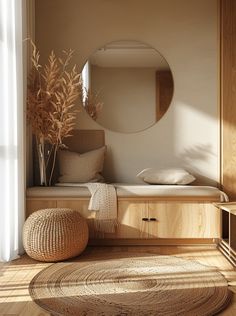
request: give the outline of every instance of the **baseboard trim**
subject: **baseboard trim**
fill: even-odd
[[[193,246],[206,245],[216,245],[218,242],[218,238],[172,238],[174,239],[168,238],[160,238],[158,239],[93,239],[89,240],[89,245],[94,246],[124,246],[122,245],[129,246],[143,246],[147,245],[154,246],[179,246],[177,245],[185,246],[189,245]]]

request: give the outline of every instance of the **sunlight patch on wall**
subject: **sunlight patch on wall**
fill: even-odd
[[[174,150],[176,158],[180,161],[183,166],[199,175],[201,177],[205,177],[218,182],[219,178],[219,120],[215,117],[209,115],[202,111],[199,111],[196,106],[180,102],[177,102],[174,109],[174,135],[173,133],[174,141]],[[185,147],[180,149],[179,143],[184,141]],[[218,171],[216,175],[216,170]]]

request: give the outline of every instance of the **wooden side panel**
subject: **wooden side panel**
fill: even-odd
[[[56,200],[49,200],[51,199],[45,200],[40,199],[38,200],[27,200],[26,203],[26,218],[34,212],[41,209],[50,208],[56,208],[57,206]]]
[[[182,246],[180,247],[187,246],[191,246],[189,245],[195,246],[210,245],[215,247],[218,240],[214,238],[135,238],[121,238],[99,239],[95,238],[97,239],[90,239],[89,245],[98,246]]]
[[[88,211],[88,208],[89,200],[68,200],[64,199],[66,200],[57,200],[57,207],[60,208],[70,208],[79,212],[83,217],[88,218],[94,218],[95,216],[95,212]]]
[[[149,202],[148,205],[148,211],[149,209],[148,215],[149,219],[154,219],[148,223],[149,233],[150,238],[158,238],[163,237],[163,231],[165,236],[168,235],[169,231],[169,225],[170,227],[173,225],[166,224],[168,225],[164,225],[164,220],[168,220],[165,215],[167,202]],[[165,230],[167,229],[168,231]]]
[[[118,202],[118,219],[119,225],[117,229],[116,238],[148,238],[149,234],[148,233],[148,223],[145,221],[143,221],[143,218],[148,218],[148,212],[147,205],[146,201],[138,202],[120,201],[122,202]]]
[[[112,239],[116,240],[127,239],[148,239],[167,238],[171,239],[186,238],[220,238],[220,212],[212,203],[172,202],[150,202],[143,200],[138,200],[134,201],[126,200],[118,201],[118,225],[116,233],[110,234],[104,234],[97,232],[94,227],[94,219],[96,216],[96,212],[88,211],[89,199],[37,199],[27,199],[27,216],[33,212],[43,208],[50,208],[54,207],[65,208],[70,208],[79,211],[81,215],[87,218],[90,232],[90,239]]]
[[[150,222],[150,232],[153,238],[157,237],[160,238],[220,238],[220,212],[212,204],[196,203],[149,203],[149,217],[158,219],[154,222]]]
[[[223,189],[229,196],[231,200],[236,199],[236,0],[221,0],[221,112],[222,134],[222,140],[221,159],[222,163],[221,170],[221,181]]]

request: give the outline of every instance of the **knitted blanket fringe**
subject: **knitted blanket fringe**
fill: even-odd
[[[91,196],[88,209],[91,211],[96,211],[96,216],[94,224],[95,224],[95,230],[104,233],[114,233],[118,224],[117,219],[117,197],[116,190],[114,186],[110,184],[100,183],[86,183],[82,186],[86,186],[90,192]]]

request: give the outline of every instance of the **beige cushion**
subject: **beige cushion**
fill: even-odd
[[[140,172],[137,176],[139,178],[145,182],[145,183],[154,184],[174,184],[185,185],[190,183],[194,181],[195,177],[183,169],[161,169],[147,168]]]
[[[102,177],[100,173],[103,169],[104,158],[106,147],[104,147],[81,154],[74,152],[66,150],[59,150],[59,167],[60,173],[59,182],[61,183],[68,182],[77,183],[75,182],[81,183],[90,182],[101,181]]]
[[[214,199],[224,202],[228,201],[226,194],[215,187],[208,186],[178,185],[160,185],[138,184],[114,184],[116,189],[118,198],[129,197],[133,197],[137,198],[142,197],[152,198],[159,197],[183,197],[190,196],[197,201],[199,197],[205,196],[206,199],[214,197]],[[77,183],[59,183],[55,186],[49,187],[32,187],[27,189],[27,198],[42,198],[51,197],[68,198],[73,197],[78,198],[83,197],[90,198],[91,194],[86,186],[82,187],[78,187]]]

